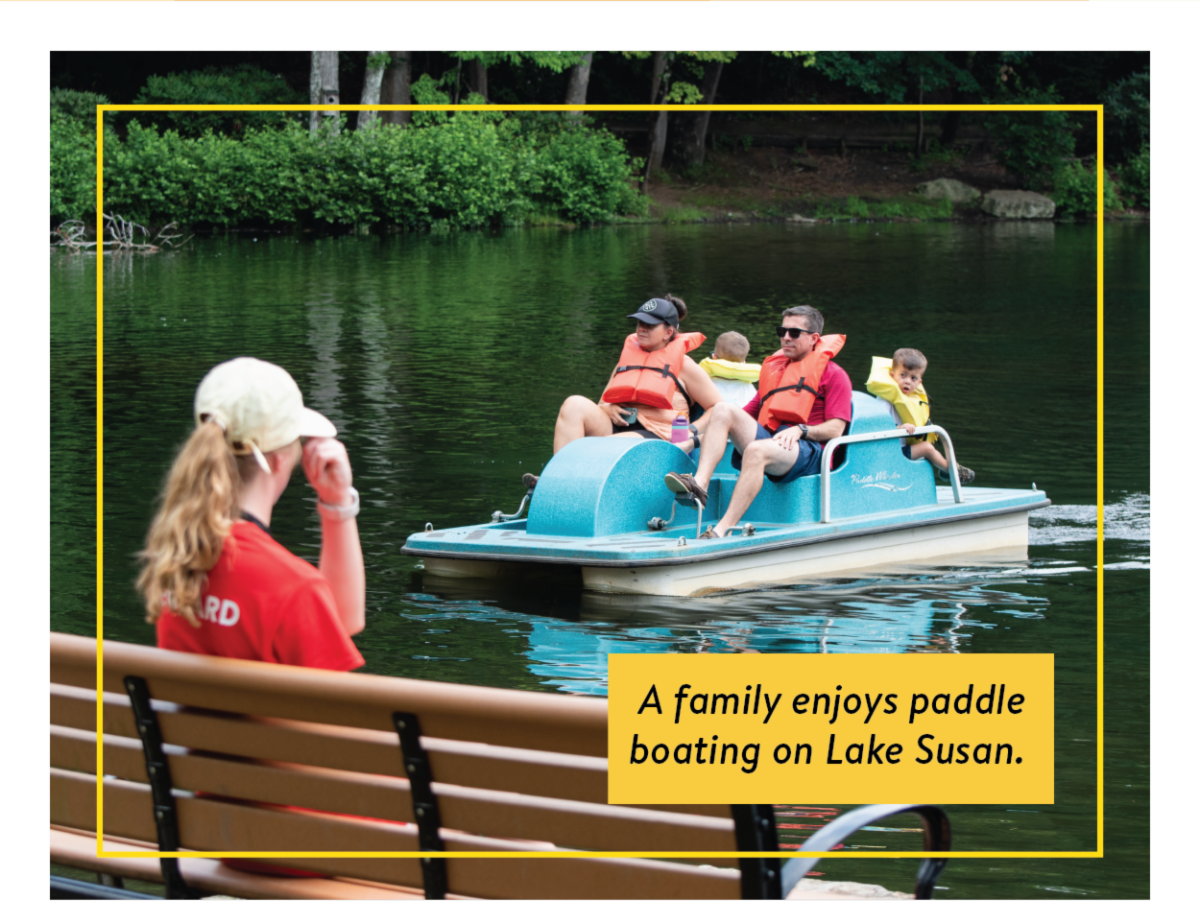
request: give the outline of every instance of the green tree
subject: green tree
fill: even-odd
[[[453,99],[458,102],[462,68],[465,62],[468,66],[466,85],[468,93],[475,93],[488,101],[488,68],[503,62],[515,65],[528,62],[557,74],[579,65],[588,53],[551,51],[515,52],[458,51],[450,53],[459,60],[455,72]]]

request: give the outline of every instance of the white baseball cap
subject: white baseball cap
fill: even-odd
[[[290,374],[280,366],[250,357],[240,357],[214,366],[196,388],[194,414],[197,425],[210,421],[218,422],[224,431],[226,441],[236,455],[253,454],[264,471],[270,471],[263,454],[285,447],[301,437],[334,437],[337,429],[326,417],[304,406],[302,394]]]

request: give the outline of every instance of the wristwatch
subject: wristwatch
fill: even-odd
[[[809,438],[809,428],[804,424],[798,424],[801,431],[801,439],[807,441]]]

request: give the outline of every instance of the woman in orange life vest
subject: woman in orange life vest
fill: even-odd
[[[709,377],[686,353],[699,347],[704,340],[703,334],[679,332],[679,326],[688,310],[682,299],[669,294],[664,298],[652,298],[628,317],[638,321],[637,330],[627,338],[619,361],[598,404],[580,395],[569,396],[560,408],[554,435],[554,453],[570,442],[585,436],[609,436],[669,439],[672,423],[677,414],[687,416],[690,404],[698,404],[706,411],[721,401],[721,396]],[[694,443],[680,444],[685,451],[693,449]],[[629,420],[636,409],[636,418]]]

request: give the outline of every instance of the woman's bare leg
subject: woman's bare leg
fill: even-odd
[[[613,436],[613,425],[611,419],[595,403],[583,396],[575,395],[565,399],[560,409],[555,428],[553,450],[556,455],[566,444],[586,436]]]

